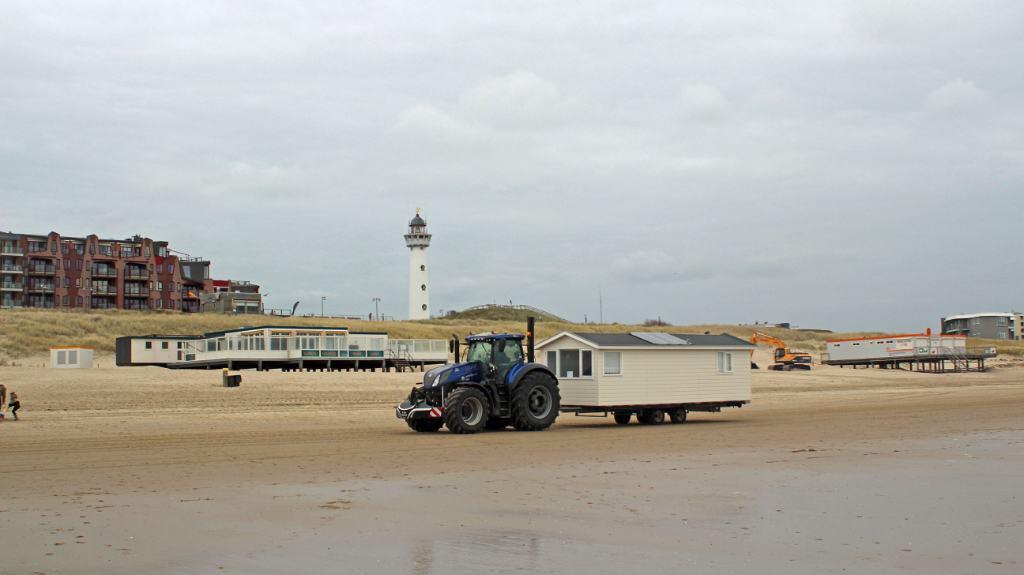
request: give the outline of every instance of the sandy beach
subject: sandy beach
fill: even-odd
[[[103,360],[98,370],[62,371],[31,367],[0,367],[0,379],[23,398],[23,420],[0,423],[1,537],[6,549],[0,571],[15,573],[240,573],[327,572],[461,573],[552,572],[615,573],[637,568],[744,573],[1018,573],[1024,564],[1024,504],[1019,493],[1024,467],[1024,368],[1005,364],[986,373],[939,375],[820,367],[809,373],[755,373],[753,404],[719,414],[694,414],[687,425],[617,427],[610,419],[563,416],[551,430],[542,433],[496,432],[467,436],[411,433],[392,410],[420,374],[246,372],[240,389],[218,388],[219,372],[112,367]]]

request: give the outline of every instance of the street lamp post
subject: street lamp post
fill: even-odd
[[[379,297],[373,297],[372,300],[374,302],[375,306],[375,313],[378,321],[382,320],[381,319],[379,311],[379,303],[381,302],[381,298]]]
[[[321,317],[324,317],[324,306],[326,298],[326,296],[322,296],[321,299]]]

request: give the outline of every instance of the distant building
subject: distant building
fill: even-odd
[[[941,318],[942,334],[962,335],[979,338],[1015,340],[1021,340],[1024,326],[1024,314],[1017,312],[991,312],[987,313],[964,314]]]
[[[210,261],[171,253],[167,243],[137,236],[121,240],[104,239],[92,234],[83,238],[66,237],[52,231],[47,235],[0,233],[0,308],[130,309],[135,310],[168,310],[190,312],[199,312],[200,294],[213,290],[209,274]]]
[[[248,281],[220,280],[213,280],[213,292],[201,294],[200,310],[205,313],[263,314],[262,297],[260,293],[260,286]]]

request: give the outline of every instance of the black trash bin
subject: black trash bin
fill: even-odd
[[[239,387],[241,382],[242,377],[239,373],[238,375],[225,375],[223,379],[223,383],[224,387]]]

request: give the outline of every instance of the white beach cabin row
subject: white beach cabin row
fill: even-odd
[[[546,363],[558,377],[562,405],[568,407],[665,406],[727,403],[732,405],[747,403],[751,398],[750,354],[757,346],[729,334],[672,334],[652,332],[612,333],[584,333],[562,332],[537,344],[537,361]]]

